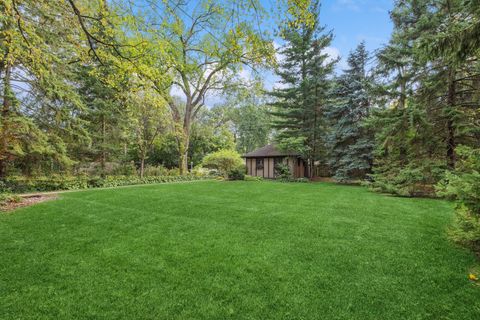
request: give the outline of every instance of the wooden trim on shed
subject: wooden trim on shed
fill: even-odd
[[[267,178],[269,178],[270,166],[270,162],[269,158],[265,158],[267,159]]]

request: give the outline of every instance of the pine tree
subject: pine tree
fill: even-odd
[[[0,179],[6,175],[8,166],[14,163],[26,173],[31,173],[32,163],[50,162],[50,165],[69,166],[72,162],[67,153],[64,137],[71,135],[75,124],[71,116],[81,108],[81,102],[72,84],[72,61],[79,60],[78,41],[79,35],[76,30],[69,6],[63,2],[49,1],[15,1],[7,0],[0,3],[0,83],[2,110],[0,116]],[[63,18],[52,18],[58,16]]]
[[[331,60],[328,55],[324,53],[325,48],[329,46],[333,37],[332,32],[325,32],[325,28],[319,25],[319,5],[317,1],[312,4],[310,9],[314,17],[313,25],[300,24],[298,28],[296,23],[287,23],[287,27],[282,30],[282,36],[285,44],[279,53],[284,56],[284,60],[280,62],[276,72],[285,88],[274,89],[270,94],[275,98],[273,115],[274,115],[273,127],[278,130],[277,140],[281,148],[288,149],[293,149],[300,153],[308,161],[310,177],[312,175],[315,161],[322,160],[325,155],[325,149],[326,125],[324,113],[328,98],[328,92],[331,85],[330,77],[336,60]]]
[[[379,63],[377,69],[385,82],[381,88],[385,98],[385,108],[375,113],[371,123],[376,130],[377,146],[375,152],[374,185],[383,191],[411,195],[432,193],[434,184],[443,176],[446,169],[454,169],[456,162],[456,147],[461,144],[473,145],[478,143],[479,129],[476,123],[478,116],[478,103],[475,99],[479,92],[479,78],[477,58],[458,59],[458,55],[435,55],[425,49],[425,43],[434,43],[453,27],[458,22],[458,15],[462,10],[462,0],[437,1],[429,0],[404,0],[396,2],[392,15],[394,30],[390,42],[377,56]]]
[[[102,66],[98,65],[94,67],[97,71],[93,72],[94,66],[79,66],[77,73],[78,78],[77,82],[79,86],[78,90],[86,107],[80,117],[84,122],[84,126],[88,133],[87,143],[79,143],[82,141],[77,141],[74,146],[75,150],[75,156],[85,162],[90,161],[100,163],[100,173],[105,175],[106,165],[107,162],[118,159],[124,147],[125,134],[124,133],[128,120],[126,113],[125,98],[126,94],[130,89],[125,79],[124,92],[120,92],[105,82],[104,79],[114,74],[121,74],[110,67],[106,65]],[[121,82],[119,78],[117,82]]]
[[[329,161],[329,165],[334,173],[334,178],[339,181],[347,181],[355,179],[363,179],[370,170],[373,163],[373,149],[374,143],[371,130],[367,129],[364,122],[369,115],[371,106],[371,99],[369,90],[371,89],[371,81],[366,72],[366,66],[368,59],[368,53],[365,48],[365,44],[363,42],[358,45],[355,51],[351,52],[348,58],[348,67],[340,77],[339,75],[332,93],[334,98],[333,103],[327,114],[331,127],[331,132],[329,135],[329,146],[330,152]]]

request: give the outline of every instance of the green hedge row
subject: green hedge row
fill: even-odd
[[[24,193],[33,192],[55,191],[62,190],[74,190],[91,188],[112,187],[140,184],[148,184],[172,182],[200,180],[208,179],[210,177],[190,175],[182,176],[150,176],[142,178],[135,176],[113,176],[99,177],[77,176],[66,176],[44,177],[33,178],[19,177],[9,177],[0,182],[0,192]]]

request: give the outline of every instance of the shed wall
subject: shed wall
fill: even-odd
[[[274,157],[264,157],[263,160],[264,165],[261,169],[256,167],[257,158],[247,158],[245,163],[247,168],[247,174],[253,176],[257,176],[270,179],[275,179],[274,161]],[[303,160],[292,156],[283,158],[283,162],[289,166],[290,170],[295,178],[305,177],[305,165]]]

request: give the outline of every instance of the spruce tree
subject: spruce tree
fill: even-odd
[[[298,151],[307,160],[309,167],[309,175],[312,176],[315,161],[323,160],[325,155],[326,125],[324,113],[328,98],[328,93],[331,82],[330,78],[336,60],[332,60],[324,51],[331,43],[333,36],[331,32],[325,32],[325,27],[320,26],[319,19],[319,5],[317,1],[312,4],[310,10],[314,17],[314,23],[310,25],[291,22],[287,23],[281,34],[285,44],[279,52],[284,58],[279,64],[276,74],[280,77],[283,88],[274,89],[270,94],[275,98],[273,114],[275,118],[272,126],[279,131],[276,139],[281,148]]]
[[[371,87],[371,81],[366,73],[366,66],[368,59],[368,53],[363,42],[348,56],[348,69],[344,70],[343,74],[337,78],[336,84],[333,90],[333,103],[330,109],[327,113],[331,127],[331,132],[329,135],[329,143],[330,155],[328,163],[334,174],[334,178],[339,181],[347,181],[355,179],[363,179],[370,170],[373,162],[373,138],[371,130],[367,129],[364,122],[369,115],[371,106],[371,99],[369,91]]]
[[[425,49],[425,43],[434,43],[458,23],[458,15],[462,10],[462,1],[404,0],[397,1],[391,14],[394,25],[394,31],[389,44],[377,54],[378,63],[377,70],[384,82],[379,91],[384,97],[383,102],[380,98],[377,103],[384,106],[383,110],[376,111],[371,123],[376,132],[375,164],[373,178],[375,186],[382,190],[406,195],[433,194],[433,186],[443,176],[446,169],[454,169],[456,162],[456,149],[459,144],[473,145],[478,144],[479,130],[476,124],[478,117],[478,100],[474,99],[479,94],[477,57],[472,56],[467,59],[458,59],[458,55],[437,55]]]

